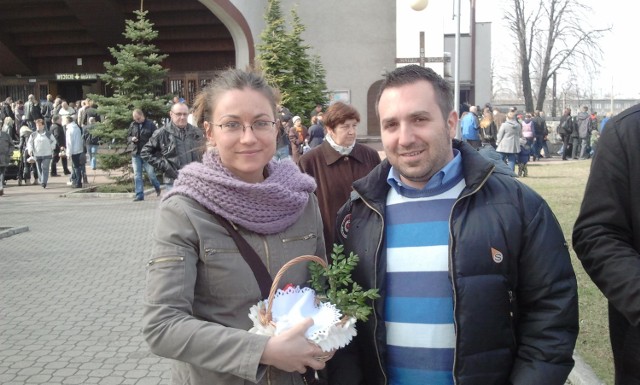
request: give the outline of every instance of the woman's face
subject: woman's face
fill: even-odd
[[[275,153],[277,131],[271,122],[275,121],[272,106],[267,98],[259,92],[248,88],[240,90],[231,90],[224,93],[218,98],[218,102],[212,114],[211,122],[205,121],[204,126],[210,144],[217,148],[222,164],[227,168],[239,179],[249,183],[256,183],[264,180],[263,170]],[[251,125],[255,125],[252,130]]]
[[[328,133],[332,138],[336,144],[345,147],[349,147],[355,142],[357,134],[357,129],[358,121],[355,119],[349,119],[344,122],[340,124],[333,128],[327,126],[326,128]]]

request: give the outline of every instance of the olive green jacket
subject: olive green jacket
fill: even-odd
[[[207,210],[190,198],[176,195],[161,203],[156,225],[151,258],[147,264],[145,301],[143,319],[143,335],[153,353],[176,360],[172,369],[172,384],[223,384],[228,385],[258,383],[263,384],[304,384],[299,373],[288,373],[259,364],[268,337],[247,332],[253,325],[248,316],[250,307],[262,299],[259,287],[249,266],[239,253],[235,243],[226,231]],[[272,235],[259,235],[239,227],[239,232],[256,251],[273,277],[286,262],[297,256],[309,254],[325,257],[323,227],[316,196],[311,192],[305,211],[295,224],[283,232]],[[281,279],[279,288],[288,283],[304,286],[309,278],[307,263],[293,265]]]

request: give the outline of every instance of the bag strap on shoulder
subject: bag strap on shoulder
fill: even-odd
[[[250,267],[260,288],[261,294],[263,299],[268,298],[273,281],[266,267],[256,252],[234,227],[229,221],[218,214],[211,211],[210,212],[227,231],[234,241],[242,257]]]

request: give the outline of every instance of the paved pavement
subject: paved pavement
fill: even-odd
[[[123,384],[148,385],[169,383],[169,361],[150,354],[140,335],[140,323],[145,276],[144,265],[149,255],[152,226],[158,200],[154,193],[143,202],[132,202],[132,198],[116,199],[87,199],[61,198],[60,194],[73,191],[64,176],[51,179],[47,190],[37,185],[17,187],[17,181],[8,181],[4,196],[0,197],[0,228],[29,226],[27,231],[2,238],[7,229],[0,229],[0,384],[91,384],[110,385]],[[105,175],[98,171],[93,183],[107,183]]]
[[[8,181],[4,196],[0,197],[0,384],[12,385],[33,384],[50,384],[149,385],[170,383],[169,360],[152,355],[140,335],[140,321],[145,277],[144,266],[149,256],[151,235],[158,200],[153,192],[142,202],[132,202],[132,197],[79,199],[80,194],[66,184],[67,177],[51,178],[46,190],[38,185],[17,186],[17,181]],[[578,358],[577,365],[569,379],[573,385],[600,384],[590,368]],[[109,183],[109,177],[100,170],[88,172],[91,184]]]

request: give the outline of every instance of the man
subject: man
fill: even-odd
[[[571,108],[566,107],[558,127],[558,132],[562,139],[563,145],[561,150],[562,160],[567,160],[567,156],[571,156],[572,150],[572,134],[574,130],[574,120],[571,115]]]
[[[365,289],[379,288],[381,297],[373,303],[373,313],[367,322],[358,325],[358,333],[353,342],[329,361],[331,384],[482,384],[530,384],[563,385],[573,365],[572,355],[578,331],[578,308],[575,277],[562,231],[546,202],[532,190],[512,177],[500,173],[468,144],[454,140],[458,119],[453,108],[451,86],[431,69],[413,65],[395,69],[383,80],[376,104],[381,124],[381,139],[387,158],[366,177],[354,182],[351,197],[338,214],[338,237],[345,247],[345,253],[355,252],[361,258],[353,273],[353,279]]]
[[[188,109],[187,105],[183,103],[176,103],[171,107],[170,116],[171,122],[158,130],[156,130],[149,140],[143,147],[140,153],[141,158],[147,162],[156,169],[163,172],[164,182],[168,189],[173,186],[173,181],[177,178],[179,170],[186,165],[192,162],[202,160],[202,156],[205,150],[205,141],[203,133],[201,129],[187,123]]]
[[[35,120],[36,130],[31,135],[28,140],[27,146],[29,155],[36,159],[36,163],[38,178],[38,183],[40,183],[43,188],[46,188],[48,180],[50,163],[52,159],[54,150],[57,143],[53,135],[45,129],[44,119],[40,118]]]
[[[476,117],[477,110],[476,106],[471,106],[468,113],[464,116],[461,122],[462,137],[464,141],[472,145],[475,149],[479,149],[481,145],[481,142],[478,130],[479,126],[477,116]]]
[[[71,115],[64,115],[62,121],[66,133],[65,138],[66,146],[65,150],[67,156],[71,158],[72,163],[71,186],[75,188],[81,188],[84,178],[83,171],[84,167],[81,161],[81,156],[84,152],[84,145],[81,128],[75,123]]]
[[[64,128],[61,125],[61,120],[60,115],[54,114],[52,118],[52,123],[50,131],[56,140],[57,144],[54,150],[52,163],[51,164],[51,176],[56,177],[60,175],[57,172],[57,164],[60,159],[62,164],[64,175],[69,175],[72,173],[68,168],[68,162],[66,154],[61,157],[61,153],[66,146],[66,136]]]
[[[24,115],[23,119],[26,124],[33,130],[35,129],[35,119],[42,119],[41,107],[38,101],[33,94],[30,94],[27,101],[24,105]]]
[[[52,119],[54,110],[53,99],[52,94],[47,94],[45,102],[41,104],[41,113],[44,119],[45,123],[46,130],[50,132],[52,124]]]
[[[536,110],[534,114],[533,120],[534,124],[534,157],[537,161],[542,158],[542,152],[544,152],[544,158],[551,158],[546,141],[547,141],[548,130],[544,116],[544,111]]]
[[[360,121],[360,115],[354,107],[341,102],[333,103],[324,115],[327,134],[325,140],[318,146],[301,156],[299,163],[301,170],[314,178],[317,185],[316,193],[324,226],[324,235],[327,256],[331,255],[333,247],[336,216],[338,210],[350,195],[352,182],[365,176],[376,166],[381,162],[378,152],[367,146],[356,142],[357,132],[357,126]]]
[[[578,153],[581,159],[586,159],[586,154],[588,142],[587,138],[589,134],[590,120],[590,116],[588,112],[588,106],[582,106],[582,111],[578,113],[575,119],[575,123],[576,123],[574,131],[571,136],[573,145],[572,156],[573,159],[578,159]]]
[[[161,195],[160,184],[157,178],[154,168],[146,161],[141,158],[140,154],[143,147],[149,140],[153,134],[157,130],[157,126],[151,121],[146,118],[142,110],[136,108],[132,113],[133,121],[129,127],[127,138],[129,143],[133,146],[132,155],[132,167],[134,172],[135,192],[136,195],[134,201],[140,201],[144,200],[144,191],[143,168],[146,172],[149,179],[154,187],[157,196]]]
[[[94,134],[97,121],[96,123],[95,117],[89,117],[87,121],[86,125],[83,126],[83,138],[85,147],[87,151],[87,155],[89,164],[91,166],[92,170],[96,170],[97,166],[97,158],[98,150],[100,143],[100,137]]]
[[[640,153],[637,148],[640,141],[640,105],[636,105],[611,118],[600,137],[596,154],[593,160],[580,212],[573,229],[573,246],[586,271],[608,300],[610,338],[614,359],[616,385],[640,385],[640,295]]]

